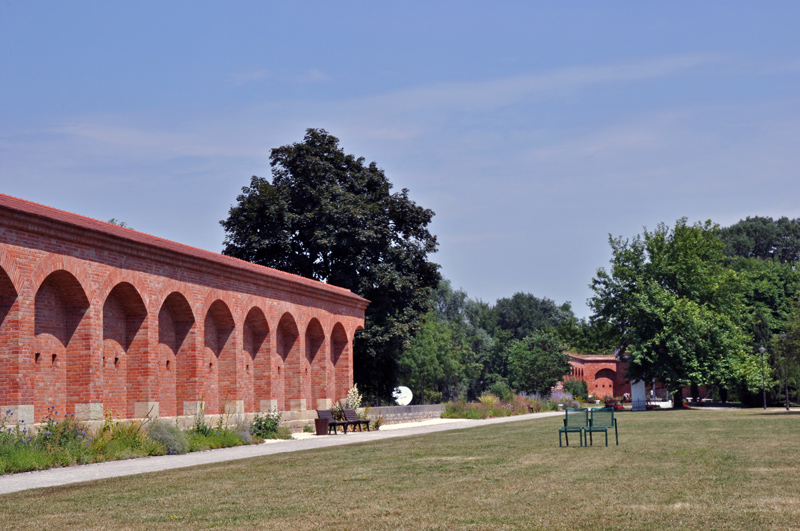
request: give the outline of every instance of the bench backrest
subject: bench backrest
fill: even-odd
[[[356,411],[353,409],[343,409],[345,420],[349,422],[359,421],[360,420],[357,415]]]
[[[587,427],[589,424],[589,420],[588,411],[585,409],[567,409],[564,423],[565,427]]]
[[[592,427],[614,427],[614,408],[596,408],[591,410],[591,423]]]
[[[315,410],[317,411],[317,415],[319,419],[328,419],[330,423],[334,421],[334,419],[331,410]]]

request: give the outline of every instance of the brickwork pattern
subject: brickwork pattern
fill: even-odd
[[[565,379],[581,379],[587,382],[588,393],[600,399],[608,397],[618,397],[630,392],[630,383],[625,378],[625,366],[624,362],[617,360],[615,356],[591,355],[580,355],[568,353],[571,372]]]
[[[0,194],[0,407],[32,406],[36,422],[46,414],[49,405],[64,413],[92,417],[106,413],[130,419],[145,410],[164,416],[183,415],[202,404],[207,414],[222,414],[228,405],[253,413],[271,407],[286,410],[304,405],[313,410],[318,400],[341,400],[352,385],[352,342],[355,332],[362,327],[367,301],[349,291],[28,202]]]

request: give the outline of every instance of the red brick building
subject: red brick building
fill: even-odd
[[[567,353],[570,359],[571,371],[570,375],[565,376],[565,380],[572,378],[586,380],[589,394],[598,398],[613,397],[618,397],[631,392],[630,383],[625,377],[625,362],[619,360],[613,355],[584,355]]]
[[[208,413],[314,409],[344,398],[353,381],[352,344],[354,333],[363,327],[367,300],[343,289],[0,194],[0,407],[29,422],[40,420],[50,407],[86,420],[101,419],[107,413],[122,417],[191,415],[202,409]]]

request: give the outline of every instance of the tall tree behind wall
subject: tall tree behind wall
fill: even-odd
[[[430,295],[440,279],[439,266],[428,259],[429,254],[436,252],[437,242],[427,227],[435,213],[415,204],[408,196],[408,189],[391,194],[392,185],[374,162],[366,165],[363,159],[344,153],[337,138],[320,129],[308,129],[303,142],[279,147],[271,151],[272,180],[254,176],[230,210],[228,218],[220,222],[225,231],[224,254],[349,289],[370,301],[365,316],[365,329],[356,336],[354,351],[355,380],[364,393],[387,400],[396,384],[399,352],[418,328],[419,320],[430,308]]]

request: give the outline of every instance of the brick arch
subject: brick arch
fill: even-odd
[[[56,271],[65,271],[71,274],[77,280],[85,294],[88,301],[95,301],[94,291],[95,292],[93,283],[87,269],[81,261],[70,256],[55,254],[48,254],[39,261],[34,268],[27,285],[28,290],[34,295],[46,278]]]
[[[325,353],[326,335],[318,318],[314,317],[306,325],[305,340],[305,351],[303,373],[303,397],[307,399],[307,408],[312,409],[317,408],[317,401],[327,398],[328,392],[328,365]]]
[[[0,246],[0,268],[11,284],[16,295],[20,294],[24,288],[24,283],[18,270],[16,261]]]
[[[94,337],[89,298],[78,279],[68,271],[58,268],[42,279],[34,299],[33,381],[34,391],[34,409],[38,420],[45,416],[48,407],[54,406],[59,412],[74,413],[76,404],[89,402],[92,389],[87,383],[91,380],[91,366]]]
[[[221,299],[216,299],[208,308],[204,316],[203,359],[205,368],[201,368],[204,379],[204,387],[203,398],[207,412],[212,414],[221,413],[225,401],[238,400],[237,369],[236,325],[229,305]]]
[[[120,282],[109,291],[102,305],[102,334],[103,405],[106,411],[111,411],[112,415],[130,418],[134,416],[135,403],[147,401],[147,384],[150,377],[148,363],[148,335],[147,304],[135,286],[127,282]]]
[[[196,378],[197,370],[197,329],[195,315],[187,297],[181,292],[176,290],[166,294],[158,309],[158,320],[157,369],[159,412],[161,416],[175,416],[183,413],[182,402],[200,400]]]
[[[112,269],[95,293],[98,306],[105,301],[111,292],[119,285],[123,283],[131,285],[136,291],[139,297],[142,301],[149,314],[150,302],[152,295],[147,284],[143,282],[141,275],[133,271],[122,269]]]
[[[334,326],[330,334],[331,354],[331,361],[333,380],[330,390],[333,394],[332,398],[334,402],[345,399],[348,391],[351,387],[352,375],[352,368],[350,350],[351,343],[348,338],[345,328],[339,321]]]
[[[595,396],[600,397],[615,396],[615,392],[616,372],[609,368],[602,368],[596,372],[593,377],[594,382]]]
[[[286,312],[281,317],[276,328],[277,363],[276,374],[273,380],[278,388],[272,390],[279,397],[283,397],[283,405],[279,399],[278,408],[289,409],[290,400],[301,400],[302,384],[301,376],[302,359],[300,340],[300,335],[296,319],[291,313]]]
[[[256,411],[260,409],[261,400],[270,400],[271,388],[270,351],[270,328],[263,308],[257,305],[252,305],[246,315],[242,323],[243,347],[245,366],[243,377],[243,399],[245,403],[245,411]]]

